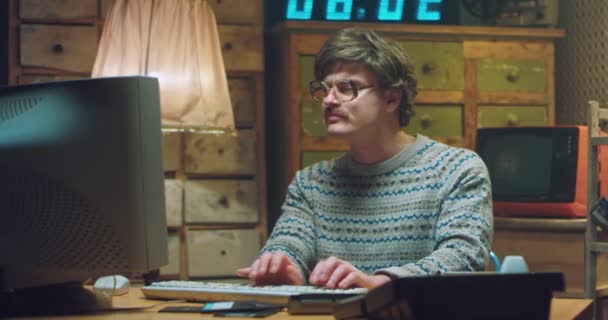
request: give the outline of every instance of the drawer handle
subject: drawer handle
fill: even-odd
[[[507,117],[507,126],[517,126],[519,123],[519,119],[517,115],[515,114],[508,114]]]
[[[507,81],[514,83],[518,81],[519,77],[519,75],[515,72],[509,72],[506,77]]]
[[[231,50],[233,49],[233,45],[229,42],[228,42],[224,44],[223,49],[226,50]]]
[[[219,200],[218,199],[218,203],[224,207],[228,207],[229,206],[229,202],[227,197],[225,196],[221,196]]]
[[[428,63],[424,63],[422,66],[422,73],[426,75],[430,74],[434,69],[433,65]]]
[[[420,124],[422,129],[427,129],[431,126],[432,122],[432,118],[429,114],[425,114],[420,117]]]
[[[53,45],[52,46],[52,51],[57,54],[60,54],[64,52],[64,48],[62,44],[58,43]]]

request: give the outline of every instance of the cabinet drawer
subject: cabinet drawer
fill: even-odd
[[[260,249],[260,234],[255,230],[244,229],[242,230],[197,230],[189,229],[187,233],[188,271],[189,277],[234,276],[236,270],[250,265],[257,255]]]
[[[400,43],[413,62],[415,75],[418,82],[418,89],[423,90],[463,90],[464,86],[464,71],[463,48],[461,43],[451,42],[404,41]]]
[[[256,172],[257,161],[256,152],[256,134],[254,130],[244,129],[239,130],[235,133],[228,131],[208,131],[188,132],[184,133],[185,154],[184,157],[184,171],[189,174],[227,175],[254,175]]]
[[[305,94],[308,94],[309,84],[311,81],[316,80],[314,74],[314,63],[315,57],[311,55],[299,55],[298,60],[299,76],[300,86]]]
[[[321,161],[335,158],[339,157],[345,153],[341,151],[307,151],[302,153],[301,158],[302,164],[302,168]]]
[[[168,236],[168,255],[169,261],[168,265],[164,266],[160,268],[160,274],[164,276],[169,276],[176,277],[180,274],[181,256],[181,246],[179,234],[174,232],[170,232]]]
[[[255,121],[256,112],[255,114],[256,94],[256,84],[254,78],[240,77],[232,77],[228,77],[228,83],[230,95],[234,113],[235,121],[237,126],[254,126]]]
[[[66,19],[89,18],[98,16],[98,7],[97,0],[19,0],[19,16],[23,19]]]
[[[477,67],[477,81],[479,90],[487,92],[528,92],[543,93],[546,89],[546,67],[543,61],[537,60],[499,59],[490,58],[479,60]]]
[[[224,62],[226,70],[245,71],[263,71],[263,34],[262,29],[243,26],[218,25],[218,29]]]
[[[18,75],[18,84],[27,84],[45,82],[57,81],[72,80],[87,78],[82,76],[72,75]]]
[[[183,218],[184,186],[183,181],[176,179],[165,179],[164,185],[165,189],[166,220],[168,227],[178,227],[182,225]]]
[[[323,116],[322,108],[319,102],[315,102],[311,100],[304,100],[303,98],[301,106],[302,130],[304,135],[317,137],[322,136],[327,136],[327,128],[324,121]]]
[[[547,123],[546,107],[542,106],[510,106],[506,107],[486,106],[480,106],[478,116],[478,128],[491,127],[516,126],[523,126],[546,125]]]
[[[98,31],[96,27],[92,26],[66,26],[35,24],[24,24],[20,26],[21,47],[20,48],[20,61],[23,66],[43,67],[75,72],[89,73],[92,69],[96,55],[98,40]]]
[[[258,220],[258,194],[255,180],[185,180],[184,185],[185,193],[184,197],[185,215],[185,223],[256,223]]]
[[[176,171],[181,168],[182,160],[182,135],[180,132],[167,129],[163,129],[162,133],[163,165],[164,171],[169,172]]]
[[[109,13],[112,8],[113,4],[114,4],[115,0],[101,0],[100,7],[101,12],[100,13],[102,17],[106,17]]]
[[[251,24],[261,24],[260,10],[262,6],[260,6],[259,1],[255,0],[208,0],[208,3],[212,9],[218,23]]]
[[[433,137],[457,137],[463,135],[463,114],[462,107],[457,105],[436,105],[431,106],[416,106],[415,110],[416,114],[410,121],[409,125],[405,129],[405,131],[411,134],[415,134],[419,133],[426,136]]]

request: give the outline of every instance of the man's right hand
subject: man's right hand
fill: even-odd
[[[249,278],[255,285],[301,285],[304,283],[302,275],[299,270],[283,252],[267,252],[254,261],[251,266],[237,270],[237,275]]]

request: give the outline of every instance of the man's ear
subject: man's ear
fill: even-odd
[[[385,91],[385,98],[387,111],[392,112],[394,112],[399,106],[402,98],[402,94],[403,94],[402,90],[396,89],[390,89]]]

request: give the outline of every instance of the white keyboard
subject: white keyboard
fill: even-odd
[[[256,301],[260,303],[264,303],[287,304],[290,296],[308,294],[322,295],[335,299],[344,298],[367,293],[367,289],[362,288],[342,289],[332,289],[310,286],[295,286],[287,285],[265,286],[256,286],[245,284],[210,282],[184,281],[162,281],[153,283],[141,289],[145,297],[151,299],[202,301]]]

